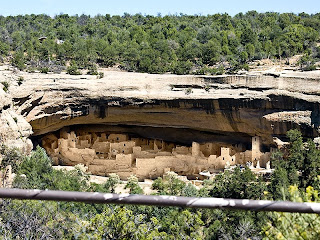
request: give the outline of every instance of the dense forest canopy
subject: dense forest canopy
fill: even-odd
[[[0,15],[0,54],[3,59],[10,59],[13,65],[22,70],[34,71],[38,70],[61,71],[66,65],[70,65],[75,69],[89,69],[89,73],[96,74],[96,66],[105,67],[118,65],[124,70],[153,73],[161,73],[170,72],[178,74],[196,73],[201,74],[218,74],[227,71],[232,72],[239,69],[248,69],[248,63],[254,60],[266,58],[277,59],[285,59],[297,54],[303,54],[303,60],[307,67],[311,66],[320,55],[318,44],[320,28],[320,13],[314,15],[270,12],[264,13],[251,11],[244,14],[240,13],[232,17],[227,14],[217,14],[204,16],[198,15],[183,15],[155,16],[138,14],[134,15],[126,14],[122,16],[98,15],[94,17],[83,15],[70,16],[66,14],[62,14],[52,17],[45,15],[21,15],[4,17]]]

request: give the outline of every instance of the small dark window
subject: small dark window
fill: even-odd
[[[223,159],[224,161],[224,156]]]
[[[116,139],[119,140],[118,136]]]
[[[126,146],[126,144],[123,145]]]
[[[124,153],[124,151],[121,152]]]

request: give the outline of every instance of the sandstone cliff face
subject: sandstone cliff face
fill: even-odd
[[[31,141],[29,138],[32,133],[32,128],[30,124],[21,115],[16,113],[13,107],[11,94],[10,93],[10,87],[9,92],[5,92],[2,88],[4,86],[0,83],[0,143],[10,147],[16,147],[22,152],[27,154],[31,151],[33,146]],[[3,68],[0,76],[1,81],[6,81],[9,85],[13,84],[12,79],[7,77],[9,73],[4,74]]]
[[[12,93],[16,111],[23,116],[32,126],[35,136],[58,130],[65,126],[85,124],[115,126],[137,133],[142,136],[187,143],[194,141],[202,142],[214,139],[218,141],[241,142],[250,141],[251,136],[260,136],[264,145],[271,145],[273,136],[283,137],[288,129],[295,128],[300,129],[305,137],[315,137],[319,135],[319,113],[320,91],[318,79],[302,78],[295,79],[287,77],[244,76],[208,77],[164,75],[153,75],[136,73],[110,72],[106,71],[104,79],[97,79],[92,76],[71,76],[64,74],[59,75],[51,74],[22,74],[26,81],[20,86],[16,86]]]
[[[3,109],[9,108],[11,104],[11,98],[7,96],[9,95],[2,89],[2,85],[0,83],[0,107],[1,111]]]
[[[7,146],[12,147],[18,148],[22,152],[28,154],[32,150],[33,146],[31,141],[29,137],[32,133],[32,128],[30,124],[20,115],[19,115],[12,110],[8,109],[3,111],[0,115],[0,121],[1,125],[0,130],[0,137],[2,143]]]

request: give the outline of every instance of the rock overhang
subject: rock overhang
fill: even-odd
[[[300,129],[306,137],[313,137],[318,136],[319,108],[320,97],[316,79],[299,79],[279,78],[260,76],[221,76],[217,77],[197,76],[154,75],[148,74],[115,72],[106,72],[104,79],[96,79],[91,76],[81,77],[72,77],[63,74],[58,75],[52,74],[48,75],[40,81],[35,78],[39,75],[25,75],[26,81],[13,96],[16,107],[32,126],[35,136],[58,130],[66,126],[83,124],[124,125],[140,127],[146,126],[151,127],[177,129],[186,129],[226,136],[238,135],[253,136],[260,136],[265,144],[272,144],[272,136],[284,136],[287,130],[294,128]],[[303,122],[289,119],[286,112],[309,111],[310,115],[303,117],[307,120]],[[272,118],[264,117],[279,112],[285,118]]]

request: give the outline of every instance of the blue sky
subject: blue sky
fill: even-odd
[[[223,13],[227,12],[231,15],[241,12],[246,12],[250,10],[256,10],[260,12],[272,11],[277,12],[292,12],[297,13],[301,12],[312,13],[320,12],[320,0],[210,0],[159,0],[161,1],[150,0],[67,0],[1,0],[0,15],[6,16],[10,15],[29,14],[33,13],[38,14],[44,13],[53,16],[62,13],[67,13],[72,15],[85,13],[91,15],[102,14],[121,15],[126,12],[132,14],[136,13],[157,15],[159,12],[163,15],[180,13],[191,14],[200,14],[204,15],[218,13]]]

